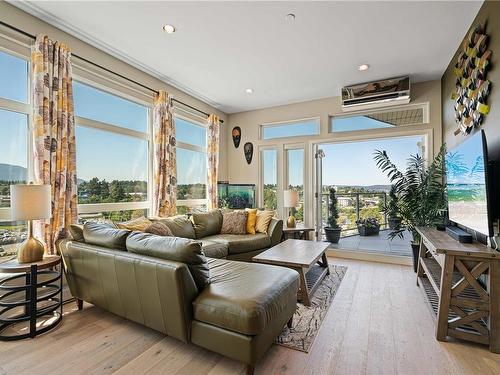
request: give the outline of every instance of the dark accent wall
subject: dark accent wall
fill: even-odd
[[[489,36],[489,41],[488,48],[492,50],[492,56],[490,68],[487,77],[492,83],[490,96],[488,98],[488,103],[490,106],[490,112],[486,117],[482,127],[485,131],[487,139],[490,157],[500,162],[500,1],[485,1],[473,22],[470,28],[473,28],[478,24],[486,25],[486,32]],[[451,99],[451,93],[455,86],[455,81],[456,77],[453,73],[453,68],[456,63],[460,46],[457,46],[457,50],[441,79],[441,86],[443,141],[447,144],[447,148],[451,149],[469,137],[460,134],[456,136],[453,134],[457,126],[455,122],[453,101]],[[469,29],[464,37],[469,33]]]

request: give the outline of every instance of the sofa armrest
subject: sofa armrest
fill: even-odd
[[[270,223],[268,229],[268,233],[271,238],[271,247],[276,245],[280,243],[282,236],[283,224],[283,220],[279,219],[273,218]]]

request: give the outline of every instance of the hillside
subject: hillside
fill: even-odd
[[[5,164],[0,163],[0,181],[26,181],[27,175],[27,169],[23,167],[15,165]]]

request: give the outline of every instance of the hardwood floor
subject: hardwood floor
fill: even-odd
[[[439,342],[434,339],[434,324],[422,293],[415,283],[415,275],[410,267],[387,264],[329,258],[330,263],[348,265],[348,270],[310,352],[304,353],[274,345],[256,367],[256,374],[496,374],[500,373],[500,355],[490,353],[485,347],[461,342]],[[0,374],[185,374],[244,374],[244,368],[242,364],[190,344],[183,343],[89,305],[78,313],[74,304],[69,304],[62,324],[57,330],[32,340],[10,343],[0,342]]]

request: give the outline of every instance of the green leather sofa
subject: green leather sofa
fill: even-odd
[[[163,219],[156,219],[165,223],[170,229],[175,236],[185,238],[200,240],[202,243],[202,247],[206,256],[212,258],[221,258],[233,260],[250,261],[252,257],[271,247],[276,245],[280,242],[283,228],[283,221],[278,219],[273,218],[268,227],[267,233],[246,234],[242,235],[228,234],[220,234],[222,223],[222,214],[220,210],[216,209],[208,212],[194,213],[191,218],[181,215]]]
[[[66,239],[58,243],[70,291],[77,300],[81,309],[84,301],[183,341],[192,343],[247,364],[247,372],[251,374],[256,363],[265,353],[282,330],[285,324],[290,323],[295,310],[299,279],[298,273],[286,268],[261,264],[206,257],[202,245],[203,241],[177,237],[162,237],[147,233],[117,229],[100,224],[86,223],[78,240]],[[227,255],[231,255],[229,244]],[[218,238],[222,242],[228,238]]]

